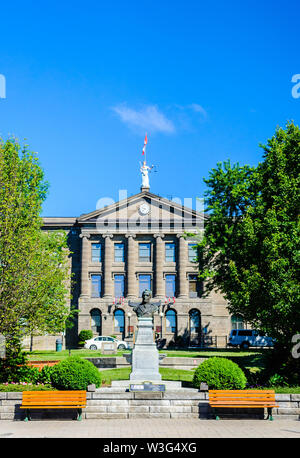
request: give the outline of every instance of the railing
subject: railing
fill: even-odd
[[[196,342],[191,341],[190,343],[190,347],[194,347],[192,346],[203,348],[226,348],[227,346],[228,338],[225,334],[225,336],[220,336],[202,335],[198,340],[197,338],[198,342],[194,341]]]
[[[179,348],[200,349],[226,348],[228,339],[226,335],[224,336],[219,336],[201,335],[203,336],[198,336],[192,337],[182,338],[182,340],[174,339],[172,347],[179,349]],[[167,342],[164,336],[161,340],[157,335],[156,342],[159,348],[167,348],[170,346],[170,342]]]

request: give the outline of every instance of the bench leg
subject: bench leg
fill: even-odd
[[[216,420],[220,420],[220,419],[216,412],[216,408],[213,408],[213,410],[215,417]]]
[[[26,421],[26,422],[31,420],[30,413],[29,409],[26,409],[26,413],[25,416],[24,421]]]
[[[270,419],[268,420],[273,421],[272,410],[272,408],[270,407],[267,408],[268,414],[267,419]]]
[[[82,419],[82,409],[80,408],[81,409],[77,409],[77,421],[81,421]]]

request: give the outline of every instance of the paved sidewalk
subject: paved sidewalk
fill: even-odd
[[[263,420],[218,420],[176,419],[137,419],[117,420],[84,420],[80,422],[67,420],[63,421],[33,421],[29,422],[0,420],[0,438],[174,438],[178,439],[183,438],[293,438],[300,437],[300,421],[286,420],[271,421]]]

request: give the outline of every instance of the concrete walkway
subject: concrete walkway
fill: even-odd
[[[33,421],[29,422],[0,420],[0,438],[172,438],[176,439],[185,438],[293,438],[300,437],[300,421],[286,420],[271,421],[263,420],[218,420],[178,419],[137,419],[117,420],[84,420],[80,422],[70,420],[60,421]]]

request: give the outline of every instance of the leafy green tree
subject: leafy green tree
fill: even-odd
[[[44,179],[44,174],[39,164],[36,154],[29,151],[27,146],[22,147],[15,139],[9,139],[4,142],[0,140],[0,333],[7,337],[7,343],[13,342],[27,334],[38,331],[45,332],[57,332],[63,330],[68,311],[66,304],[67,284],[69,280],[68,257],[69,253],[66,241],[66,237],[59,233],[47,234],[41,232],[42,220],[40,216],[42,205],[47,193],[48,185]]]
[[[291,122],[284,128],[278,128],[266,145],[261,145],[264,151],[263,160],[257,167],[231,165],[229,161],[219,165],[211,171],[208,179],[204,180],[209,188],[206,193],[209,218],[205,226],[203,239],[199,244],[200,277],[206,281],[207,294],[214,288],[221,291],[229,303],[229,312],[242,315],[245,321],[275,337],[288,353],[291,348],[291,337],[300,332],[300,306],[299,270],[300,258],[299,243],[300,239],[299,214],[300,197],[299,193],[300,167],[300,129]]]
[[[32,260],[30,278],[30,283],[32,287],[28,289],[28,302],[30,306],[24,313],[24,322],[26,325],[26,333],[32,336],[46,333],[53,334],[64,331],[66,327],[70,326],[72,317],[74,316],[75,311],[71,312],[66,305],[69,291],[68,286],[68,282],[70,282],[69,265],[67,242],[67,237],[66,233],[62,231],[46,232],[39,231],[37,234],[35,255]]]

